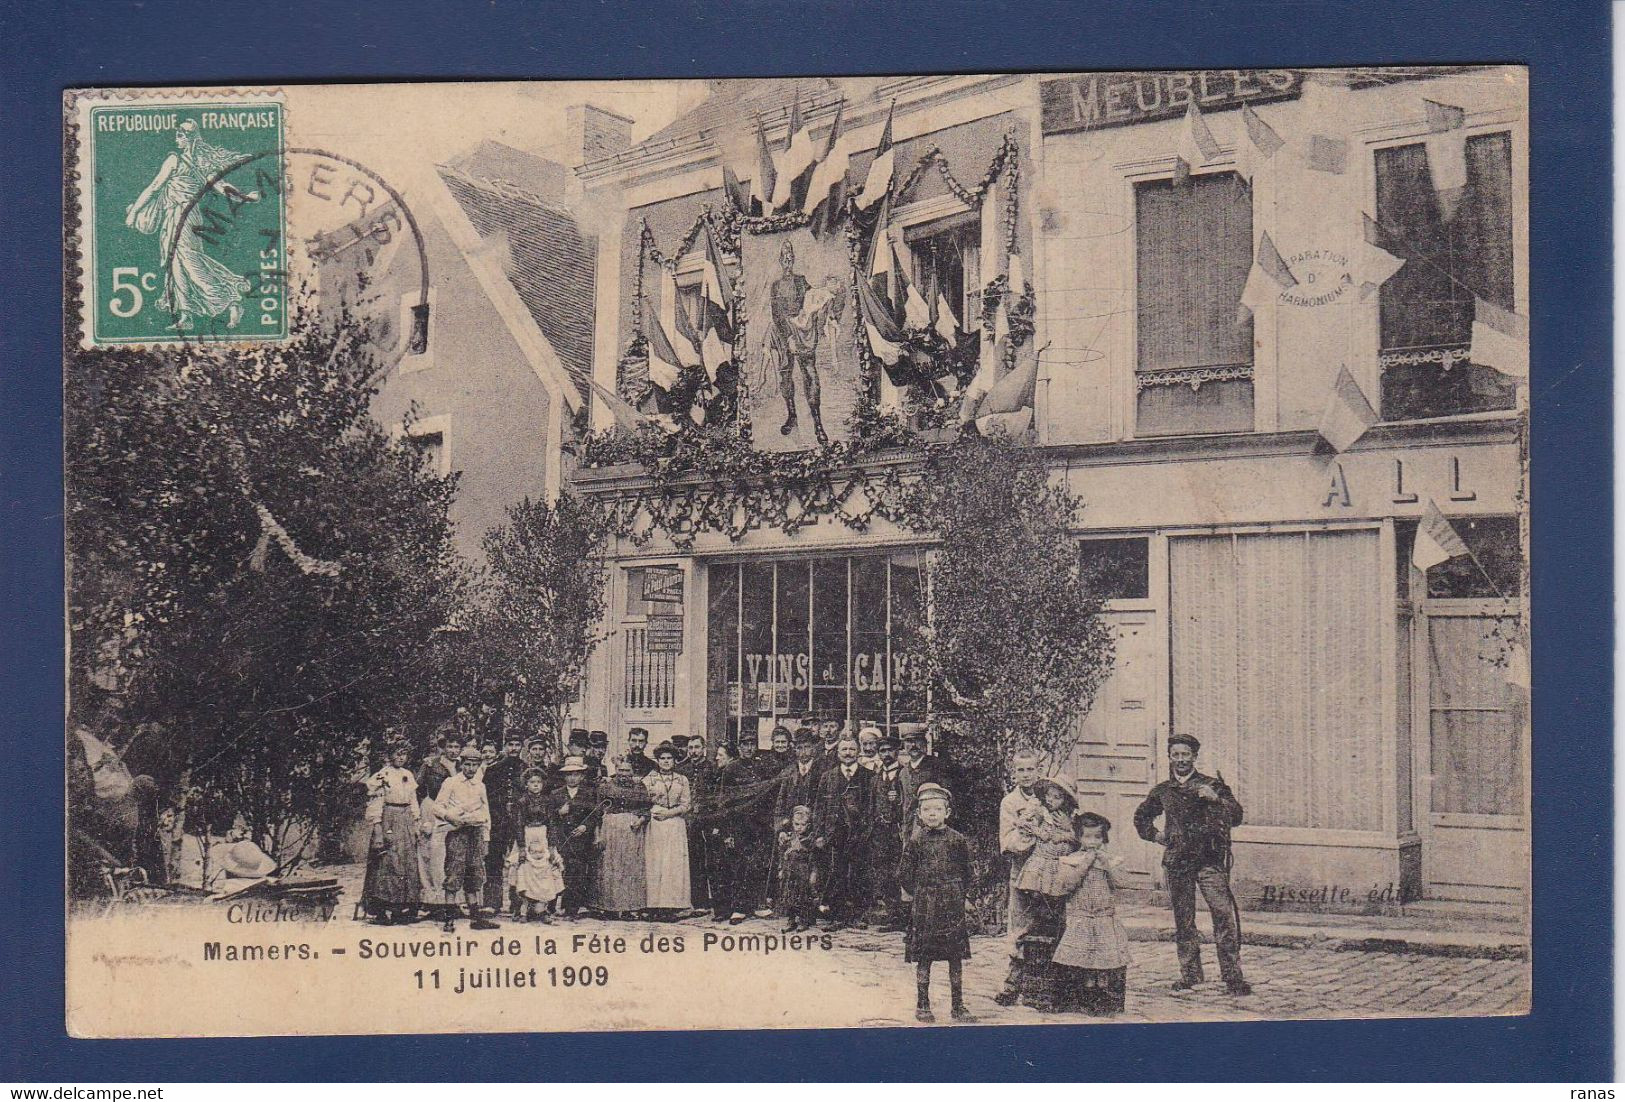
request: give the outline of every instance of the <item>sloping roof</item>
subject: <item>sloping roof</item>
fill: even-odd
[[[448,166],[468,175],[484,181],[507,184],[542,199],[561,202],[565,199],[570,172],[562,165],[493,140],[487,139],[461,155],[448,161]]]
[[[652,151],[677,139],[705,131],[712,135],[726,127],[738,126],[741,121],[753,121],[758,114],[770,130],[776,122],[781,124],[787,119],[793,103],[799,98],[805,111],[811,105],[832,102],[841,96],[841,89],[830,78],[809,77],[800,79],[732,80],[714,82],[709,96],[693,108],[633,147],[630,152]]]
[[[583,398],[590,394],[595,306],[595,244],[559,199],[565,177],[561,166],[488,141],[458,160],[437,166],[441,179],[482,240],[500,245],[503,269],[526,309],[553,348]],[[524,184],[555,191],[551,199]],[[559,187],[553,188],[553,170],[557,170]],[[490,177],[475,174],[474,169],[494,174]]]

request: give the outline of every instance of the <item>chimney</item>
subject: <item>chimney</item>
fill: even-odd
[[[566,109],[567,138],[566,147],[574,167],[624,151],[630,147],[633,120],[592,104],[575,104]]]

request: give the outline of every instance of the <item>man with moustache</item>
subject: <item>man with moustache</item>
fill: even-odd
[[[628,747],[626,759],[634,776],[640,781],[649,773],[655,770],[656,764],[647,752],[649,733],[644,727],[631,727],[628,732]]]
[[[521,778],[526,766],[521,755],[522,737],[516,730],[505,733],[499,757],[486,765],[483,777],[490,811],[490,836],[486,856],[485,901],[488,908],[500,912],[511,902],[505,898],[505,869],[508,852],[521,834],[516,807],[521,791]]]
[[[872,898],[868,888],[868,847],[874,826],[875,775],[858,764],[859,745],[854,737],[846,736],[837,741],[837,764],[821,774],[812,810],[812,832],[814,848],[827,854],[829,874],[823,897],[828,913],[828,929],[835,930],[849,925],[860,929]]]
[[[1175,935],[1181,978],[1173,984],[1174,991],[1185,991],[1204,981],[1195,913],[1195,895],[1199,888],[1208,905],[1221,975],[1229,994],[1238,997],[1252,994],[1241,969],[1239,911],[1230,885],[1231,828],[1243,822],[1243,808],[1223,780],[1200,773],[1194,768],[1201,742],[1193,735],[1178,732],[1168,739],[1169,778],[1155,786],[1133,815],[1135,826],[1141,838],[1164,846],[1163,864],[1175,923]],[[1161,817],[1161,829],[1154,824]]]
[[[907,925],[907,908],[901,898],[897,872],[907,833],[914,821],[918,785],[914,782],[911,768],[899,760],[900,743],[895,737],[885,736],[877,743],[877,764],[874,773],[874,829],[871,837],[869,863],[876,895],[886,914],[885,932],[898,932]]]

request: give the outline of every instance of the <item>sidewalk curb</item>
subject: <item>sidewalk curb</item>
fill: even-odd
[[[1241,940],[1243,944],[1278,948],[1309,949],[1338,952],[1384,952],[1398,954],[1466,959],[1509,960],[1528,960],[1528,945],[1519,942],[1485,943],[1479,944],[1457,941],[1413,940],[1408,938],[1331,936],[1261,931],[1247,931],[1244,927]],[[1126,927],[1130,941],[1174,941],[1173,930],[1162,927],[1137,925]],[[1213,944],[1210,932],[1202,931],[1200,940],[1205,944]]]

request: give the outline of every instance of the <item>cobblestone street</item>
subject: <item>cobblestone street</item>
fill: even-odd
[[[1230,997],[1219,980],[1212,945],[1202,946],[1208,982],[1190,992],[1174,993],[1170,987],[1178,975],[1174,944],[1163,940],[1133,940],[1126,1013],[1116,1020],[1134,1022],[1350,1017],[1519,1014],[1527,1009],[1530,992],[1527,960],[1386,951],[1244,945],[1241,958],[1253,995]],[[902,935],[869,929],[835,932],[833,950],[802,958],[854,992],[872,992],[860,1001],[877,1009],[864,1025],[914,1025],[914,968],[903,960]],[[981,1022],[1002,1024],[1083,1023],[1102,1020],[1075,1014],[1044,1014],[1024,1006],[1002,1007],[994,1002],[1008,966],[1003,938],[973,937],[972,956],[965,969],[967,1002]],[[780,922],[752,919],[735,928],[696,917],[672,924],[605,921],[583,918],[544,926],[503,921],[502,931],[596,932],[641,935],[652,928],[670,932],[768,935],[780,932]],[[371,929],[352,916],[359,888],[359,865],[319,870],[340,877],[346,889],[335,924]],[[933,1004],[940,1024],[949,1022],[946,969],[939,964],[933,974]],[[429,922],[397,929],[428,938],[437,928]],[[469,934],[466,921],[457,922],[460,936],[494,936]],[[1206,913],[1198,918],[1205,931]]]

